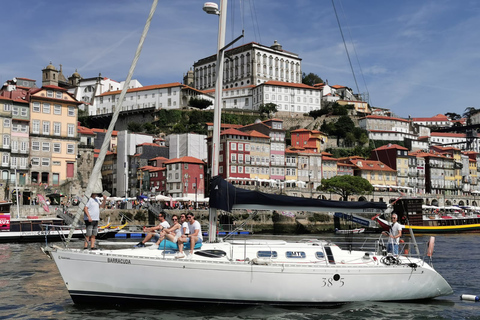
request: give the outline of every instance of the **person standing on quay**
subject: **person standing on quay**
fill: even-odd
[[[88,243],[90,243],[90,250],[95,250],[95,239],[98,232],[98,224],[100,217],[100,208],[105,208],[106,202],[106,197],[104,194],[102,204],[100,204],[97,198],[97,193],[92,193],[90,198],[84,208],[84,219],[86,227],[86,237],[84,245],[84,249],[88,249]]]

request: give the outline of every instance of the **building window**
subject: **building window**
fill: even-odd
[[[59,136],[61,133],[61,123],[57,122],[54,122],[54,135],[55,135]]]
[[[73,124],[68,124],[68,133],[67,133],[69,137],[74,137],[75,135],[75,125]]]
[[[32,133],[36,133],[36,134],[40,133],[40,120],[33,120],[32,123]]]
[[[4,121],[4,127],[10,127],[11,121],[11,119],[7,118],[5,118]]]
[[[44,166],[50,166],[50,159],[48,158],[42,158],[42,162],[41,165]]]
[[[47,97],[53,97],[53,91],[51,90],[47,90]]]
[[[48,121],[43,121],[43,132],[41,132],[45,135],[49,135],[50,133],[50,122]]]
[[[74,154],[74,144],[67,144],[67,154]]]
[[[6,103],[4,105],[4,111],[11,111],[11,105]]]
[[[32,111],[35,112],[40,112],[40,103],[38,102],[34,102],[33,105]]]
[[[8,166],[9,164],[9,153],[3,153],[2,156],[2,165],[4,166]]]
[[[61,151],[61,144],[59,143],[53,143],[53,152],[56,153],[60,153]]]
[[[37,141],[32,141],[32,150],[35,151],[40,151],[40,143]]]
[[[75,107],[73,106],[68,106],[68,116],[73,116],[74,118],[75,114]]]
[[[54,114],[61,115],[61,105],[54,105]]]
[[[50,104],[46,103],[44,103],[43,106],[43,113],[50,114]]]
[[[3,147],[5,148],[9,148],[10,144],[10,135],[6,134],[7,135],[3,135]]]
[[[50,152],[50,143],[46,142],[43,142],[42,145],[42,151],[46,152]]]

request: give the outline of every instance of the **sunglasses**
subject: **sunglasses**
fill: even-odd
[[[179,220],[176,218],[171,219],[174,221],[175,221]]]

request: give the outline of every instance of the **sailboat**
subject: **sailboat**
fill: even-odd
[[[210,202],[209,241],[202,244],[201,248],[191,252],[188,258],[179,259],[175,257],[176,250],[160,245],[156,251],[149,248],[137,248],[88,251],[69,247],[68,242],[65,247],[50,246],[43,249],[54,260],[74,303],[103,304],[144,304],[155,305],[159,302],[187,302],[198,303],[300,306],[316,306],[361,301],[399,301],[425,299],[452,294],[452,289],[447,282],[431,265],[422,259],[422,253],[415,242],[407,253],[395,256],[386,254],[382,242],[377,239],[371,243],[350,243],[343,245],[325,240],[311,239],[294,242],[279,240],[249,239],[243,240],[216,240],[216,211],[249,210],[263,210],[359,213],[364,212],[383,212],[388,208],[385,203],[332,201],[269,194],[236,188],[218,175],[223,54],[224,46],[227,0],[221,0],[220,11],[215,3],[206,3],[203,10],[219,15],[219,30],[214,130],[212,139],[213,151]]]

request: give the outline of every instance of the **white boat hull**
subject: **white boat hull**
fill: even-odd
[[[347,251],[338,252],[336,265],[325,260],[314,263],[272,263],[268,260],[255,264],[243,261],[230,261],[226,258],[207,258],[195,255],[192,259],[174,259],[172,254],[163,255],[163,251],[146,249],[106,250],[90,252],[57,248],[51,252],[74,303],[100,303],[111,302],[115,304],[160,301],[188,301],[202,303],[257,304],[307,306],[352,302],[357,301],[392,301],[425,299],[451,294],[452,290],[446,281],[432,268],[418,259],[410,259],[410,263],[417,261],[416,267],[407,264],[387,266],[372,259],[364,264],[344,262],[349,256],[342,257]],[[204,245],[204,249],[219,249],[231,254],[238,248],[225,243],[221,244]],[[272,250],[268,247],[256,246],[255,250]],[[358,256],[351,255],[349,259],[358,260]]]

